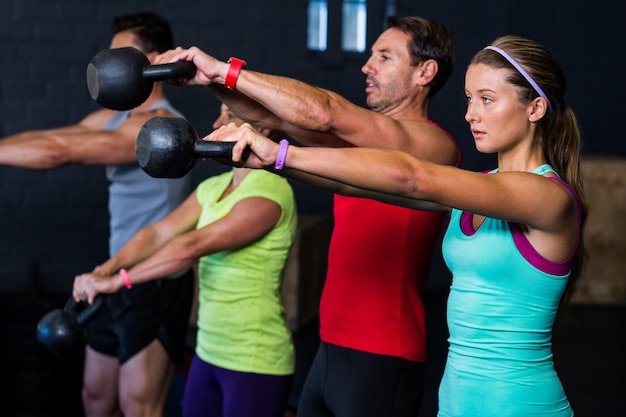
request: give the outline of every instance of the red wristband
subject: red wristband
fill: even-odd
[[[132,288],[132,284],[129,277],[128,273],[126,269],[122,269],[119,271],[119,275],[121,276],[124,283],[127,289],[128,289]]]
[[[230,57],[228,61],[230,64],[228,72],[225,78],[224,85],[227,88],[231,90],[235,90],[236,83],[240,72],[243,67],[244,69],[246,65],[246,61],[241,60],[237,58]]]

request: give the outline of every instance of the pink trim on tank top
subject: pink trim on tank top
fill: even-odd
[[[523,258],[536,268],[546,273],[557,276],[562,276],[568,273],[570,269],[570,264],[580,240],[580,226],[578,229],[578,234],[576,244],[572,253],[566,260],[559,262],[554,262],[547,259],[540,255],[530,243],[522,231],[519,224],[512,222],[508,222],[514,242],[516,246]],[[461,231],[468,236],[473,236],[476,232],[473,226],[472,221],[473,215],[469,212],[464,212],[461,214],[460,225]],[[579,225],[582,214],[582,209],[580,199],[573,189],[559,178],[555,177],[545,177],[558,182],[566,188],[574,197],[577,205],[579,217]]]

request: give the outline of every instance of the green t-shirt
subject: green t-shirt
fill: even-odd
[[[281,207],[282,213],[277,225],[260,240],[249,246],[239,249],[220,252],[199,258],[199,303],[196,353],[204,361],[229,370],[275,375],[288,375],[294,372],[295,355],[290,331],[286,325],[284,309],[280,299],[280,291],[285,263],[295,236],[297,224],[297,212],[292,188],[284,178],[261,170],[252,170],[233,192],[220,201],[220,197],[232,181],[233,170],[205,180],[196,188],[197,198],[202,210],[197,227],[201,228],[227,215],[235,204],[246,198],[259,197],[274,201]]]

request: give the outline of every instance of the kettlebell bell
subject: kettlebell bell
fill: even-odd
[[[138,134],[136,141],[136,153],[138,165],[149,175],[156,178],[180,178],[187,174],[195,165],[198,158],[210,158],[231,160],[232,156],[232,151],[236,142],[217,142],[201,140],[192,125],[184,119],[172,117],[153,117],[144,124]],[[244,161],[250,153],[250,149],[246,148],[242,155]]]
[[[60,359],[66,358],[80,353],[86,342],[86,332],[85,325],[95,317],[102,307],[106,297],[102,294],[98,294],[94,300],[93,304],[89,305],[86,301],[78,302],[72,297],[70,297],[63,309],[55,309],[45,314],[38,323],[37,328],[37,341],[44,345],[53,355]]]
[[[189,61],[181,61],[167,64],[151,65],[149,60],[144,53],[133,47],[118,48],[102,50],[95,55],[87,66],[86,75],[88,89],[91,97],[103,107],[116,110],[129,110],[140,105],[150,96],[155,81],[173,80],[181,78],[192,78],[196,71],[195,65]]]

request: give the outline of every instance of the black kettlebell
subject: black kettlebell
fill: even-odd
[[[150,95],[155,81],[169,80],[192,77],[196,71],[195,65],[189,61],[181,61],[169,64],[151,65],[145,54],[137,49],[132,47],[102,50],[95,55],[87,66],[86,74],[88,90],[92,98],[102,106],[113,110],[129,110],[142,104]]]
[[[85,325],[95,317],[102,307],[105,300],[105,296],[99,293],[94,300],[94,303],[90,305],[86,302],[78,302],[72,297],[68,300],[63,309],[55,309],[45,314],[39,321],[36,334],[38,342],[42,344],[55,356],[60,359],[67,358],[81,353],[86,341],[86,332]]]
[[[209,158],[229,160],[232,158],[232,152],[235,142],[216,142],[200,140],[196,131],[185,119],[168,117],[154,117],[144,124],[138,134],[136,142],[136,155],[139,166],[149,175],[156,178],[180,178],[189,172],[195,165],[198,158]],[[249,154],[249,148],[243,154],[244,160]]]

